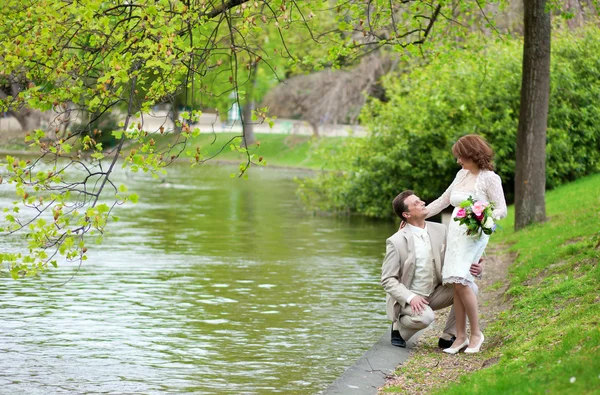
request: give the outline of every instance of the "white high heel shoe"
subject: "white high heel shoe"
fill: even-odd
[[[465,353],[471,354],[480,352],[481,345],[482,345],[484,341],[484,336],[482,332],[481,337],[481,339],[477,346],[476,347],[472,347],[465,349]]]
[[[457,354],[459,351],[468,346],[469,342],[469,341],[468,337],[463,343],[456,347],[452,347],[444,349],[443,352],[450,354]]]

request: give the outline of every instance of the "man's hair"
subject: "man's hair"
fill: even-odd
[[[403,222],[406,219],[401,214],[408,211],[408,207],[405,203],[405,200],[409,197],[415,194],[412,190],[405,190],[396,196],[392,202],[392,206],[395,213]]]

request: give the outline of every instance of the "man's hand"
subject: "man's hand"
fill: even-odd
[[[483,270],[482,264],[483,260],[481,257],[478,263],[473,263],[470,268],[470,273],[475,277],[480,277]]]
[[[423,297],[419,295],[415,295],[417,296],[413,297],[410,303],[412,310],[413,314],[418,315],[422,314],[425,308],[425,306],[429,304],[429,302]]]

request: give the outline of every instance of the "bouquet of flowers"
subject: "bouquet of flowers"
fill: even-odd
[[[471,195],[469,198],[461,203],[454,220],[467,227],[467,235],[479,235],[480,238],[482,234],[491,235],[496,229],[496,225],[492,217],[493,204],[486,202],[475,200]]]

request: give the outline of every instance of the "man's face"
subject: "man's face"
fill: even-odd
[[[420,220],[425,218],[428,213],[428,211],[425,206],[425,202],[420,199],[417,195],[412,195],[406,198],[404,202],[407,207],[407,211],[402,214],[408,220],[412,219],[413,220]]]

